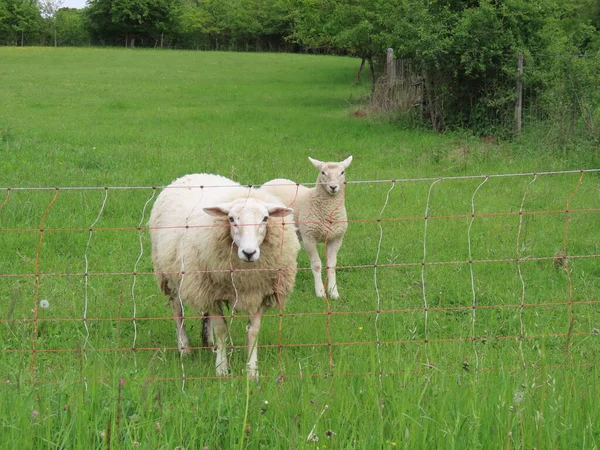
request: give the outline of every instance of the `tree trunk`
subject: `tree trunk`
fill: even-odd
[[[355,84],[360,84],[361,79],[365,64],[366,60],[365,57],[362,57],[361,64],[359,69],[356,75]]]
[[[424,113],[429,115],[431,121],[432,127],[436,132],[440,132],[440,125],[438,119],[438,115],[437,104],[434,93],[433,82],[429,76],[426,70],[423,70],[424,91],[423,100],[423,109]]]
[[[164,40],[164,32],[162,32],[161,35],[161,40],[160,47],[163,48]]]
[[[368,60],[370,72],[371,86],[371,96],[373,96],[375,89],[376,81],[374,64],[372,56],[368,56]]]
[[[55,28],[54,33],[54,46],[57,47],[57,31]]]
[[[137,38],[133,37],[130,40],[130,46],[131,48],[135,48],[135,39]]]
[[[21,45],[23,48],[24,44],[24,30],[22,30],[21,37]]]

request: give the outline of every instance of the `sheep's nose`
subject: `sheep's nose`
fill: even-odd
[[[335,193],[338,187],[339,186],[334,185],[333,186],[329,186],[330,189],[332,193]]]
[[[256,250],[254,250],[250,251],[242,250],[242,252],[248,261],[251,261],[251,258],[256,254]]]

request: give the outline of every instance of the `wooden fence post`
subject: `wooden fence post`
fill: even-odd
[[[393,48],[389,48],[387,49],[386,60],[386,72],[388,81],[393,81],[395,77],[395,69],[394,56],[394,52]]]
[[[519,52],[518,59],[518,71],[516,87],[515,119],[515,136],[520,136],[522,124],[522,113],[523,91],[522,79],[523,75],[523,52]]]

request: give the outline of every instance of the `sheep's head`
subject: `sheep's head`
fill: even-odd
[[[352,161],[352,156],[349,156],[348,158],[340,162],[323,162],[309,157],[310,162],[320,171],[317,180],[317,186],[321,186],[328,194],[335,195],[343,190],[343,186],[345,181],[345,171]]]
[[[245,262],[256,262],[260,257],[260,247],[265,238],[267,228],[267,224],[269,217],[283,217],[293,213],[292,209],[279,204],[265,202],[252,198],[241,198],[228,203],[224,203],[208,207],[202,209],[209,215],[220,217],[228,217],[230,224],[230,228],[231,238],[238,248],[238,257]]]

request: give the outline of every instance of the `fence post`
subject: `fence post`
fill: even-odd
[[[387,49],[386,60],[386,72],[388,81],[392,81],[395,77],[394,51],[392,47]]]
[[[523,52],[519,52],[518,59],[518,71],[516,87],[515,119],[515,136],[520,136],[522,124],[522,112],[523,90],[522,80],[523,72]]]

